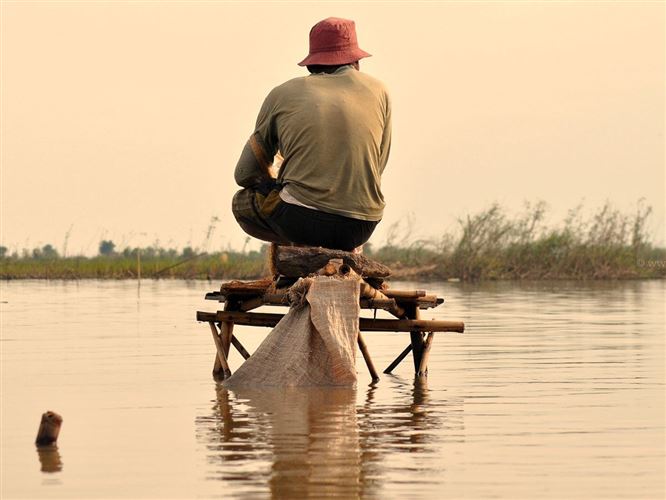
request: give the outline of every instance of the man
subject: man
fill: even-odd
[[[263,240],[283,244],[292,243],[351,251],[368,240],[382,216],[385,203],[380,187],[381,175],[387,163],[391,140],[391,109],[387,91],[380,81],[359,71],[359,60],[370,55],[358,47],[354,21],[337,18],[327,18],[310,29],[310,54],[298,65],[307,67],[311,75],[292,79],[273,89],[266,98],[259,113],[255,130],[244,148],[235,170],[235,180],[243,189],[234,196],[232,207],[234,215],[246,233]],[[271,174],[276,153],[283,157],[276,180]]]

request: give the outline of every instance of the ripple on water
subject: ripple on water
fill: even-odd
[[[0,339],[2,362],[2,497],[182,497],[312,497],[549,498],[660,498],[664,497],[664,282],[429,284],[427,288],[446,297],[445,305],[422,316],[426,318],[466,320],[466,334],[436,334],[427,379],[413,379],[410,359],[370,388],[365,367],[360,363],[357,389],[315,388],[229,391],[210,380],[213,350],[208,329],[193,320],[194,310],[213,307],[201,299],[204,292],[216,287],[206,282],[145,282],[138,293],[134,282],[44,282],[4,282]],[[64,415],[56,470],[48,475],[41,470],[44,461],[31,446],[40,414],[48,408]],[[407,344],[405,335],[368,333],[366,340],[377,366],[386,366]],[[258,330],[238,327],[235,332],[251,352],[263,338]],[[395,283],[394,288],[424,288],[423,284]],[[233,368],[241,361],[234,352],[230,360]]]

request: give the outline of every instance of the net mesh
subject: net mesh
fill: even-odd
[[[300,280],[290,292],[293,302],[289,311],[268,335],[249,359],[229,378],[224,383],[227,387],[260,386],[354,385],[356,381],[355,359],[359,317],[359,277],[346,278],[323,276],[317,276]]]

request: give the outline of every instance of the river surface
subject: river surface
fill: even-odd
[[[291,498],[332,496],[381,498],[532,499],[547,498],[664,499],[664,364],[666,281],[580,284],[565,282],[467,284],[451,283],[393,283],[395,289],[425,288],[446,298],[446,304],[423,314],[423,319],[464,319],[467,332],[435,334],[427,379],[415,380],[411,358],[372,387],[360,354],[358,360],[359,383],[355,389],[324,388],[227,391],[210,377],[215,352],[208,325],[195,322],[195,310],[216,310],[218,303],[202,300],[218,283],[144,280],[139,290],[133,281],[89,281],[71,282],[13,281],[1,283],[1,498]],[[409,334],[368,332],[364,336],[377,366],[383,369],[408,343]],[[56,448],[38,451],[33,444],[41,414],[50,409],[65,419]],[[252,353],[268,330],[239,326],[234,332]],[[232,370],[242,361],[235,351],[230,358]]]

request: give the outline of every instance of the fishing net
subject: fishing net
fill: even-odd
[[[291,308],[260,345],[255,352],[224,384],[229,388],[254,385],[277,386],[336,385],[353,385],[356,381],[355,359],[359,317],[359,280],[357,276],[344,278],[337,276],[316,276],[299,280],[290,290]]]

